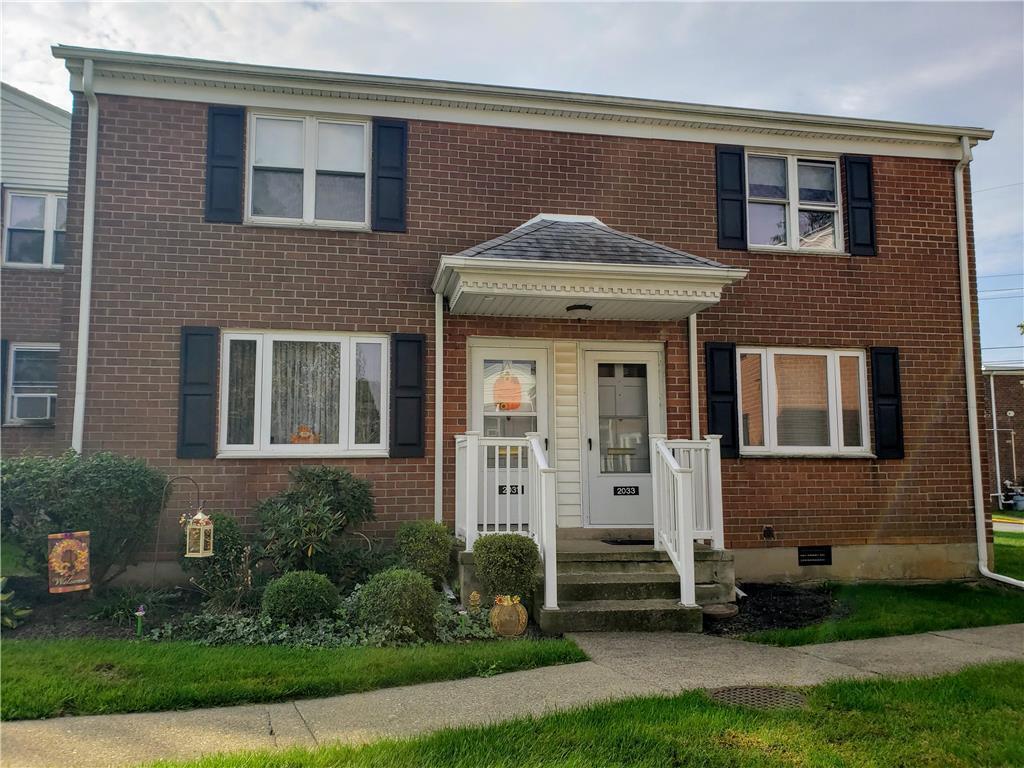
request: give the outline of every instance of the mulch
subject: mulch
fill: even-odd
[[[843,617],[847,611],[834,599],[830,590],[825,587],[806,587],[783,584],[739,584],[739,588],[747,595],[736,602],[740,612],[733,618],[716,620],[705,617],[703,633],[720,636],[740,636],[763,630],[797,628],[818,623],[826,619]]]

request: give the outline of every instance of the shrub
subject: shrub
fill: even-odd
[[[528,537],[516,534],[490,534],[477,539],[473,547],[474,564],[477,576],[486,594],[491,598],[500,595],[518,596],[525,602],[530,600],[537,583],[537,570],[539,563],[539,554],[535,543]]]
[[[253,583],[251,547],[236,520],[230,516],[215,512],[210,515],[214,531],[212,556],[204,558],[182,558],[183,569],[193,574],[189,580],[206,598],[207,605],[218,610],[236,610],[253,602],[255,589]]]
[[[9,534],[24,551],[27,564],[37,572],[45,572],[47,534],[67,531],[90,530],[90,559],[93,585],[102,586],[125,571],[128,565],[136,561],[141,546],[151,540],[159,514],[166,477],[140,460],[103,452],[83,457],[69,451],[59,457],[22,457],[4,460],[0,465],[0,491],[3,519],[9,522]]]
[[[429,639],[434,638],[434,615],[440,597],[426,576],[416,571],[400,568],[391,568],[375,575],[359,590],[357,614],[359,622],[367,626],[407,628],[418,638]]]
[[[424,574],[432,580],[435,586],[440,586],[450,572],[451,552],[454,545],[454,537],[445,525],[431,521],[424,520],[404,523],[398,529],[395,541],[396,552],[405,565]]]
[[[333,561],[332,551],[348,526],[360,524],[373,518],[373,503],[370,484],[342,468],[326,466],[300,466],[292,471],[292,485],[284,491],[260,503],[255,509],[263,525],[263,552],[271,561],[278,572],[310,570],[325,574]]]
[[[121,627],[130,627],[135,625],[136,619],[135,612],[140,605],[145,607],[147,621],[158,622],[164,619],[170,608],[180,595],[176,590],[147,588],[136,585],[127,585],[119,588],[111,588],[95,599],[88,617],[93,620],[108,620]]]
[[[322,572],[332,581],[342,594],[348,595],[357,585],[365,583],[372,575],[398,564],[398,560],[394,551],[383,546],[382,542],[368,539],[359,535],[342,537],[330,552],[326,553],[318,562]]]
[[[340,600],[336,589],[325,576],[309,571],[293,571],[271,582],[265,590],[262,601],[262,614],[276,624],[297,625],[328,618],[339,608]]]

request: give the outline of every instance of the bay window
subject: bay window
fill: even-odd
[[[223,336],[221,380],[220,456],[295,455],[299,456],[386,455],[387,338],[329,334],[227,332]]]
[[[369,155],[369,123],[312,117],[269,114],[255,114],[250,117],[248,218],[254,222],[361,228],[368,227],[369,193],[367,174]]]
[[[843,248],[842,221],[840,210],[838,161],[833,159],[750,153],[747,157],[747,175],[748,246],[756,248],[839,252]]]
[[[737,350],[738,402],[741,452],[748,455],[767,454],[792,455],[819,454],[867,454],[867,396],[864,352],[856,350],[741,348]]]

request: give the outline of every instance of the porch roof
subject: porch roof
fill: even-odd
[[[720,263],[612,229],[593,217],[541,215],[505,234],[441,259],[434,281],[434,291],[446,296],[452,314],[536,317],[566,317],[633,320],[677,320],[717,303],[725,286],[744,277],[747,270],[732,268]]]

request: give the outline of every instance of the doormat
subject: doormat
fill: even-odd
[[[604,543],[615,546],[654,546],[654,539],[602,539],[601,541]]]

